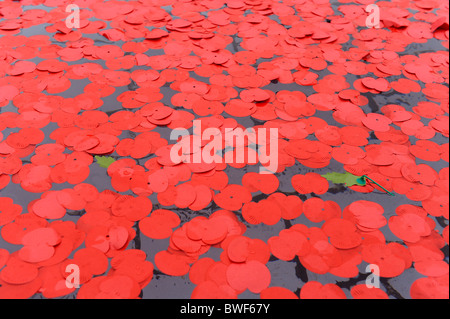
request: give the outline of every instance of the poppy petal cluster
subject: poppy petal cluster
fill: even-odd
[[[45,0],[0,1],[0,243],[9,244],[0,248],[0,298],[76,298],[81,299],[146,298],[148,290],[163,286],[158,282],[191,283],[183,297],[236,299],[246,296],[293,299],[325,299],[448,298],[449,139],[449,54],[448,4],[443,0],[421,1],[300,1],[250,0],[74,1],[80,19],[73,19],[66,1]],[[371,289],[359,281],[364,264],[378,265],[381,286]],[[350,176],[360,183],[329,183],[325,176]],[[253,127],[257,134],[227,135]],[[377,8],[379,19],[374,18],[368,6]],[[394,292],[394,280],[404,288]],[[299,280],[288,277],[289,269]]]

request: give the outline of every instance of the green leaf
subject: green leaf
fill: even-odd
[[[336,184],[344,184],[347,186],[351,186],[355,185],[362,186],[366,185],[366,182],[364,177],[354,175],[348,172],[344,173],[331,172],[326,174],[322,175],[321,176],[332,182]]]
[[[95,156],[95,157],[97,164],[101,167],[108,168],[114,161],[115,163],[115,159],[111,157],[107,156]]]
[[[356,180],[357,184],[362,186],[366,185],[366,180],[364,176],[360,176],[362,177],[358,177]]]

